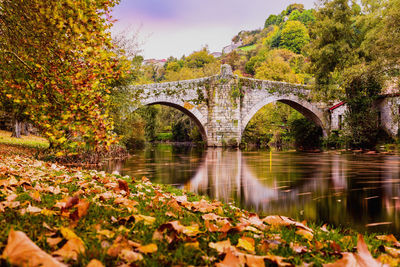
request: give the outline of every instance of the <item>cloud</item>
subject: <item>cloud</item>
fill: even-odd
[[[222,47],[229,44],[233,36],[242,30],[252,30],[262,27],[266,18],[271,14],[278,14],[291,3],[303,3],[306,8],[313,8],[313,0],[243,0],[122,0],[113,13],[113,17],[119,20],[115,28],[120,29],[129,26],[138,27],[142,26],[142,35],[150,36],[143,47],[145,57],[166,58],[171,55],[177,57],[199,49],[207,43],[212,51],[220,51]]]

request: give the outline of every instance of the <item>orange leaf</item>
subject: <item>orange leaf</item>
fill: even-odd
[[[86,267],[104,267],[104,265],[100,261],[96,259],[92,259]]]
[[[84,244],[83,243],[80,239],[74,238],[68,241],[62,248],[52,253],[53,255],[57,255],[62,257],[65,259],[70,259],[77,260],[79,254],[85,252]]]
[[[21,266],[42,266],[46,267],[55,266],[66,266],[58,261],[42,250],[27,237],[25,233],[18,231],[11,230],[8,237],[7,245],[3,252],[2,257],[7,259],[11,264]]]
[[[151,244],[150,244],[143,246],[138,247],[138,251],[142,252],[143,253],[153,253],[157,251],[158,249],[157,245],[153,243]]]

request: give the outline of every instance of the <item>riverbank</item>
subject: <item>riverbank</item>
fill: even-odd
[[[306,222],[300,223],[287,218],[273,215],[261,218],[242,209],[216,201],[210,201],[197,195],[170,187],[154,184],[145,178],[134,178],[78,168],[68,168],[61,165],[35,160],[30,155],[0,152],[0,223],[5,226],[0,231],[0,253],[2,257],[1,265],[5,264],[7,258],[10,263],[17,265],[40,263],[53,263],[62,267],[61,262],[76,266],[102,266],[117,266],[123,264],[131,264],[144,266],[203,265],[237,266],[241,265],[258,266],[273,264],[284,266],[300,265],[304,263],[325,264],[338,261],[336,266],[343,266],[344,261],[364,261],[369,266],[380,266],[378,261],[388,263],[393,266],[400,264],[400,245],[394,237],[368,234],[363,237],[351,229],[335,229]]]

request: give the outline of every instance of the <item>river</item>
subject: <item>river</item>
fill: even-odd
[[[184,146],[177,146],[158,144],[133,153],[131,158],[121,161],[115,160],[107,163],[103,170],[110,172],[117,171],[122,175],[129,175],[135,178],[147,177],[155,183],[171,184],[177,187],[229,203],[233,203],[245,209],[259,213],[260,215],[273,214],[285,215],[301,221],[306,220],[320,223],[324,222],[337,226],[351,227],[360,231],[382,232],[400,234],[400,156],[383,154],[372,155],[348,153],[342,154],[338,152],[316,153],[245,151],[216,148],[203,149]]]

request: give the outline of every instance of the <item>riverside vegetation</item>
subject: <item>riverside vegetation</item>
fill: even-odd
[[[318,266],[396,266],[400,264],[400,244],[393,235],[360,234],[350,229],[343,229],[303,222],[298,222],[284,216],[270,215],[264,218],[226,203],[211,200],[172,187],[154,184],[144,177],[136,178],[77,168],[70,168],[57,164],[35,160],[29,153],[32,149],[23,151],[11,146],[0,146],[0,221],[3,226],[0,231],[1,265],[36,266],[148,266],[173,265],[178,266],[197,265],[236,266],[289,266],[311,264]]]

